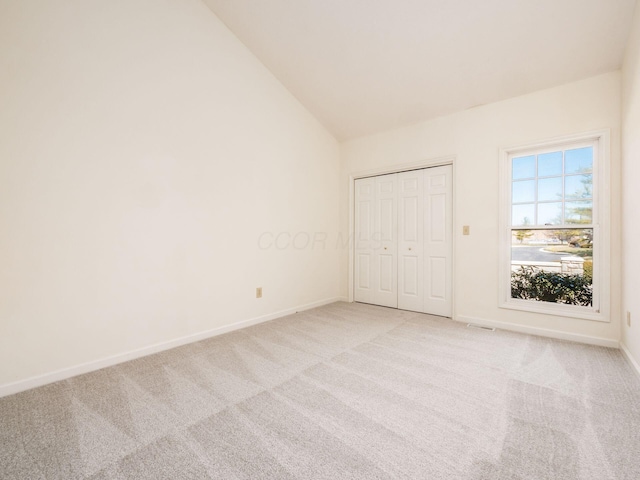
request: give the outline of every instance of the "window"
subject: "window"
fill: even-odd
[[[608,190],[605,186],[608,173],[605,155],[608,138],[606,131],[542,144],[504,150],[501,167],[503,190],[501,210],[503,237],[501,244],[502,269],[501,276],[501,307],[598,320],[608,320],[605,314],[608,278],[609,267],[601,262],[608,250],[606,215],[601,215]]]

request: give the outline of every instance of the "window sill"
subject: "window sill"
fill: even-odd
[[[502,302],[498,307],[502,308],[523,311],[534,313],[567,317],[601,322],[606,323],[610,323],[610,319],[601,310],[597,312],[594,308],[534,301],[513,299]]]

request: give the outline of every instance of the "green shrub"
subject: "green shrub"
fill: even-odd
[[[574,275],[543,271],[529,266],[524,266],[511,274],[511,297],[548,302],[587,306],[592,306],[592,286],[591,277],[586,275]]]
[[[586,260],[583,265],[584,271],[584,277],[588,279],[590,283],[592,283],[593,275],[593,261],[591,260]]]

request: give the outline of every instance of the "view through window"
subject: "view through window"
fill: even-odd
[[[598,245],[595,237],[594,212],[595,199],[594,182],[597,143],[566,145],[560,148],[541,150],[510,156],[511,190],[510,214],[511,220],[511,257],[510,268],[511,298],[517,299],[592,307],[594,303],[594,248]]]

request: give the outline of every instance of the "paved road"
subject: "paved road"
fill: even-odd
[[[571,255],[567,253],[553,253],[541,251],[545,247],[539,246],[512,246],[512,261],[530,261],[553,262],[560,262],[561,257]]]

